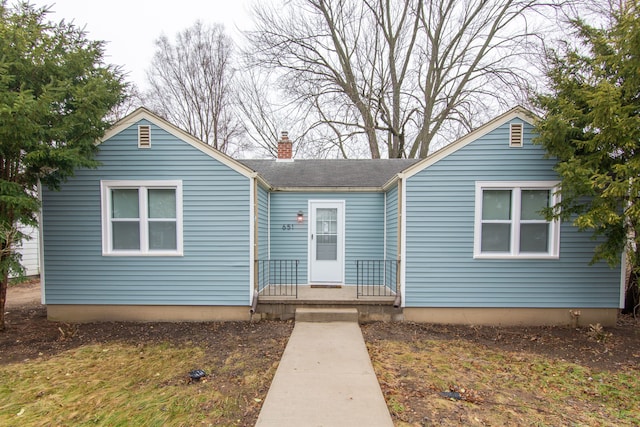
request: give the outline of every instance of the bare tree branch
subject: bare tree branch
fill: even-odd
[[[333,146],[342,157],[350,151],[345,147],[351,144],[359,145],[363,137],[370,157],[426,157],[435,139],[440,146],[447,135],[452,139],[469,130],[496,112],[491,109],[521,100],[533,77],[522,59],[536,33],[528,18],[549,5],[536,0],[290,0],[277,5],[259,4],[255,6],[256,30],[248,33],[253,67],[281,71],[280,86],[290,97],[306,101],[316,116],[310,123],[324,123],[337,142]],[[321,133],[319,125],[313,125],[314,130]]]
[[[150,108],[203,141],[224,152],[232,154],[243,148],[240,139],[243,133],[243,127],[233,111],[235,95],[233,87],[235,71],[231,62],[233,47],[231,41],[224,31],[224,27],[218,24],[208,26],[199,21],[191,27],[177,34],[174,43],[164,35],[156,40],[156,51],[147,74],[150,88],[145,97]]]

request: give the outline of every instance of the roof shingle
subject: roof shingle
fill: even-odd
[[[267,183],[277,188],[313,188],[332,187],[341,188],[352,187],[379,188],[389,181],[393,176],[419,161],[419,159],[353,159],[323,160],[315,159],[313,160],[297,160],[289,162],[278,162],[274,160],[241,160],[240,162],[261,175]]]

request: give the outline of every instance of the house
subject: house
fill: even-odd
[[[603,263],[589,265],[596,242],[569,223],[548,222],[538,213],[555,202],[558,185],[553,159],[545,157],[542,147],[531,144],[533,115],[518,106],[423,160],[293,160],[290,140],[283,132],[278,159],[237,161],[208,146],[142,107],[115,125],[100,142],[98,169],[80,169],[57,192],[43,191],[44,294],[49,319],[71,321],[118,320],[245,320],[252,316],[288,318],[298,306],[357,306],[361,318],[475,324],[614,324],[624,294],[621,269],[612,269]]]
[[[40,274],[39,231],[37,228],[20,224],[18,226],[19,231],[27,237],[16,245],[16,251],[20,254],[22,267],[24,268],[23,275],[27,277],[32,276],[36,276]],[[15,274],[10,277],[18,277]]]

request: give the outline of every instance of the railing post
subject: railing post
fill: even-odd
[[[357,260],[355,261],[356,265],[356,285],[357,289],[356,296],[358,299],[360,292],[360,286],[359,267],[359,261]]]

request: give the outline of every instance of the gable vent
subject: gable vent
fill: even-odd
[[[150,135],[150,126],[148,125],[141,125],[139,126],[138,127],[138,147],[141,148],[150,148],[151,144]]]
[[[523,143],[523,123],[514,123],[510,125],[510,147],[522,147]]]

